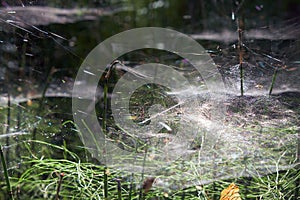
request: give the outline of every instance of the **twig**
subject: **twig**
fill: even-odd
[[[59,178],[59,179],[56,192],[56,198],[54,199],[59,200],[59,195],[61,188],[62,182],[64,175],[64,173],[59,173],[61,174],[56,173]]]
[[[243,90],[244,84],[244,80],[243,63],[243,33],[244,25],[244,21],[245,20],[237,18],[238,28],[238,46],[239,60],[240,76],[240,86],[241,96],[245,95],[244,94],[244,88]]]
[[[244,94],[244,81],[243,62],[243,40],[244,22],[243,13],[243,9],[242,5],[243,5],[245,0],[240,0],[242,1],[237,0],[239,1],[233,1],[237,6],[238,7],[234,10],[236,11],[232,13],[232,19],[234,19],[236,15],[241,17],[237,17],[236,19],[237,21],[238,41],[238,48],[239,60],[240,78],[240,86],[241,96],[245,95]]]

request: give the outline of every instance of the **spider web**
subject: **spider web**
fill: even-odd
[[[172,141],[172,135],[164,133],[151,133],[153,151],[148,151],[144,154],[156,167],[149,170],[146,165],[136,166],[145,174],[159,177],[156,186],[168,187],[175,189],[183,185],[205,184],[217,180],[234,177],[247,176],[255,176],[291,168],[299,164],[297,156],[297,145],[299,145],[299,101],[299,53],[299,25],[295,19],[286,25],[279,28],[257,28],[256,32],[246,31],[243,45],[245,53],[244,66],[244,81],[245,97],[240,99],[240,80],[237,47],[237,42],[220,42],[208,50],[222,74],[227,90],[216,94],[209,94],[197,87],[199,82],[203,81],[203,77],[195,72],[192,66],[179,58],[170,56],[162,56],[158,58],[160,62],[170,63],[175,69],[182,70],[191,80],[195,87],[180,91],[165,91],[167,95],[179,95],[182,101],[181,105],[167,112],[157,121],[172,129],[173,124],[169,122],[179,117],[181,121],[180,127],[176,129],[177,139]],[[7,152],[11,152],[18,143],[18,136],[32,134],[33,129],[40,123],[51,125],[56,119],[43,118],[30,108],[30,101],[44,97],[71,97],[72,79],[68,68],[58,67],[51,71],[50,66],[48,76],[43,75],[44,70],[36,66],[47,63],[34,58],[45,53],[43,41],[50,42],[50,46],[72,56],[77,55],[70,48],[71,42],[58,34],[46,31],[27,24],[25,28],[14,22],[8,21],[1,14],[1,22],[6,24],[7,30],[1,32],[1,64],[6,67],[1,68],[1,108],[10,107],[11,117],[2,112],[2,118],[6,121],[12,120],[9,125],[7,122],[2,123],[3,128],[9,127],[8,131],[0,137],[2,143],[5,139]],[[165,162],[152,162],[155,158],[156,146],[164,146],[167,139],[168,147],[164,150],[172,153],[158,159]],[[275,71],[278,71],[272,92],[274,96],[270,97],[266,96],[269,92]],[[146,62],[128,60],[124,59],[125,66],[134,68],[136,62]],[[148,110],[149,116],[156,115],[159,109],[155,106]],[[16,168],[20,161],[10,163],[10,169]],[[168,159],[172,161],[172,154],[179,158],[169,164]],[[18,122],[18,109],[24,119]],[[51,80],[46,79],[54,73],[58,73]],[[29,57],[22,65],[23,56]],[[67,70],[67,76],[58,74]],[[52,129],[51,134],[59,132]],[[14,37],[9,39],[12,33]],[[220,99],[220,93],[224,98]]]

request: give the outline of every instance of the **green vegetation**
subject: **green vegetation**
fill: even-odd
[[[135,174],[128,174],[110,169],[105,168],[104,166],[81,161],[78,156],[64,147],[56,146],[52,144],[36,141],[28,141],[31,142],[36,142],[40,145],[57,149],[62,154],[68,154],[72,159],[55,159],[43,157],[30,157],[24,158],[23,167],[26,168],[20,178],[12,177],[12,190],[14,195],[20,199],[104,199],[105,195],[110,199],[130,199],[138,199],[141,191],[143,194],[143,199],[150,199],[156,197],[164,199],[211,199],[214,197],[218,198],[222,189],[228,186],[231,182],[235,182],[240,188],[240,192],[242,199],[293,199],[295,192],[299,189],[299,185],[296,185],[296,180],[300,178],[300,172],[294,169],[279,171],[274,174],[244,178],[240,178],[215,181],[211,183],[203,185],[197,185],[174,191],[167,190],[163,188],[151,188],[149,192],[145,193],[142,187],[143,183],[141,180],[132,182],[133,179],[137,180],[141,177],[135,177]],[[107,189],[105,186],[105,176],[107,176]]]
[[[208,1],[156,0],[42,1],[18,1],[3,1],[0,14],[0,126],[2,131],[0,137],[0,199],[53,199],[57,200],[78,199],[113,199],[219,200],[221,191],[233,182],[239,187],[241,199],[296,200],[300,198],[300,146],[299,127],[300,105],[299,78],[299,18],[293,18],[295,0],[281,1],[267,0],[259,4],[255,1]],[[137,50],[124,55],[108,67],[99,79],[97,94],[96,114],[106,140],[122,150],[141,155],[136,163],[124,163],[125,167],[107,165],[97,159],[97,155],[112,156],[98,145],[94,132],[86,126],[96,146],[94,150],[86,147],[79,129],[73,120],[71,97],[73,83],[78,69],[84,58],[93,47],[107,38],[124,30],[146,26],[166,27],[186,33],[199,40],[213,59],[228,89],[224,99],[219,100],[219,94],[205,94],[205,78],[185,59],[172,52],[150,49]],[[195,88],[174,93],[164,86],[147,83],[134,91],[129,100],[129,119],[140,126],[147,126],[156,119],[151,116],[159,109],[167,110],[161,121],[163,125],[158,134],[152,130],[137,134],[137,130],[128,130],[115,122],[110,103],[114,86],[125,73],[134,73],[134,67],[146,63],[163,63],[186,77]],[[28,24],[37,20],[29,14],[7,12],[4,7],[23,6],[26,13],[26,6],[46,6],[60,8],[65,12],[72,8],[85,8],[72,15],[55,15],[55,9],[51,9],[52,14],[62,20],[68,16],[72,23],[62,22],[51,24],[51,19],[45,24]],[[108,13],[89,20],[79,21],[86,11],[100,12],[93,7],[102,8]],[[179,102],[175,95],[181,95],[186,102]],[[119,155],[114,160],[127,160]],[[120,69],[113,64],[124,65]],[[171,140],[178,135],[177,141]],[[18,16],[26,16],[23,20]]]
[[[15,160],[10,165],[9,170],[3,170],[10,180],[12,195],[16,199],[153,199],[218,199],[221,191],[233,182],[239,186],[242,199],[295,199],[299,189],[297,182],[300,178],[295,151],[297,140],[290,141],[290,137],[297,135],[298,127],[293,125],[294,113],[288,113],[292,116],[280,115],[285,108],[279,103],[296,102],[291,98],[273,98],[268,97],[249,99],[240,99],[230,100],[231,104],[228,111],[232,115],[227,118],[230,122],[229,127],[236,130],[237,134],[247,134],[252,137],[253,142],[257,140],[259,144],[256,148],[264,149],[261,153],[257,152],[257,158],[251,155],[231,160],[222,161],[228,168],[232,168],[231,172],[239,172],[241,168],[248,171],[251,176],[241,177],[234,175],[230,177],[217,177],[218,172],[227,168],[218,167],[219,154],[212,160],[201,165],[203,169],[207,168],[213,172],[206,174],[199,170],[193,159],[176,163],[160,170],[155,177],[155,182],[149,191],[145,192],[145,182],[149,178],[146,170],[144,175],[140,173],[131,173],[113,168],[108,168],[92,158],[88,150],[83,147],[78,138],[79,131],[75,131],[72,121],[65,120],[64,124],[59,124],[59,120],[51,120],[51,114],[47,111],[43,120],[36,126],[38,140],[27,139],[25,134],[16,144],[22,156],[10,155],[10,160]],[[153,100],[153,95],[158,97],[162,89],[146,86],[133,95],[132,101],[140,101],[139,94],[149,94],[149,99],[143,97],[144,101]],[[30,106],[24,105],[28,109],[24,109],[22,115],[26,116],[24,112],[30,108],[30,114],[27,114],[27,120],[31,121],[36,115],[35,110],[39,111],[39,101],[34,101]],[[1,192],[4,199],[9,193],[9,185],[7,181],[1,183]],[[291,123],[281,127],[273,125],[285,118]],[[57,104],[57,98],[48,99],[45,108]],[[229,148],[221,146],[215,148],[216,153],[222,148],[227,151],[235,151],[235,145]],[[266,165],[262,165],[263,169],[255,168],[256,163],[264,160]],[[212,176],[217,176],[204,184],[200,182]],[[193,143],[201,148],[201,138],[194,140],[200,144]],[[117,131],[111,140],[119,140]],[[246,117],[250,112],[257,117],[253,118]],[[235,142],[243,143],[245,141],[235,141],[231,138],[231,144],[236,144]],[[269,113],[269,118],[257,122]],[[161,99],[157,97],[153,104],[158,103]],[[165,177],[172,177],[174,185],[169,185],[173,182]],[[58,137],[64,133],[63,142]],[[148,88],[155,93],[146,93]],[[55,108],[52,113],[60,113]],[[134,117],[136,111],[133,108],[132,113]],[[126,144],[126,137],[121,139]],[[281,145],[276,138],[281,138]],[[13,168],[19,161],[18,168]],[[16,149],[15,145],[8,150]],[[172,99],[164,103],[172,103]],[[271,160],[265,160],[268,155]],[[248,148],[251,152],[253,146]],[[264,106],[269,108],[264,111]],[[12,116],[18,113],[12,112]],[[63,115],[64,119],[69,115]],[[247,141],[246,136],[242,139]],[[164,183],[164,179],[169,181]],[[223,143],[228,141],[219,141]],[[264,128],[260,129],[263,124]]]

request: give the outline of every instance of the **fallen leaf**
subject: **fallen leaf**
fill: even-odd
[[[230,185],[221,192],[221,195],[220,200],[242,200],[239,193],[239,188],[235,183],[231,183]]]
[[[147,178],[144,182],[143,185],[142,189],[143,188],[145,195],[152,187],[153,183],[155,179],[154,177],[149,177],[151,178]]]

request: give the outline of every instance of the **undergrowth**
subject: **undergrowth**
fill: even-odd
[[[22,168],[26,169],[18,179],[15,175],[10,177],[13,193],[16,199],[104,199],[104,193],[108,195],[108,199],[199,199],[204,200],[219,199],[221,191],[228,186],[231,182],[235,182],[239,186],[242,199],[298,199],[296,195],[300,186],[296,184],[300,177],[300,171],[295,168],[266,175],[258,175],[251,177],[246,177],[223,180],[217,180],[211,183],[203,185],[188,186],[174,191],[164,188],[152,187],[152,184],[147,185],[147,179],[141,180],[141,174],[131,174],[105,167],[99,163],[84,162],[74,153],[70,151],[65,147],[39,141],[29,141],[37,143],[37,145],[55,148],[68,158],[56,159],[33,155],[23,158]],[[1,182],[1,189],[4,190],[7,186]],[[107,189],[105,190],[105,176],[107,176]]]

